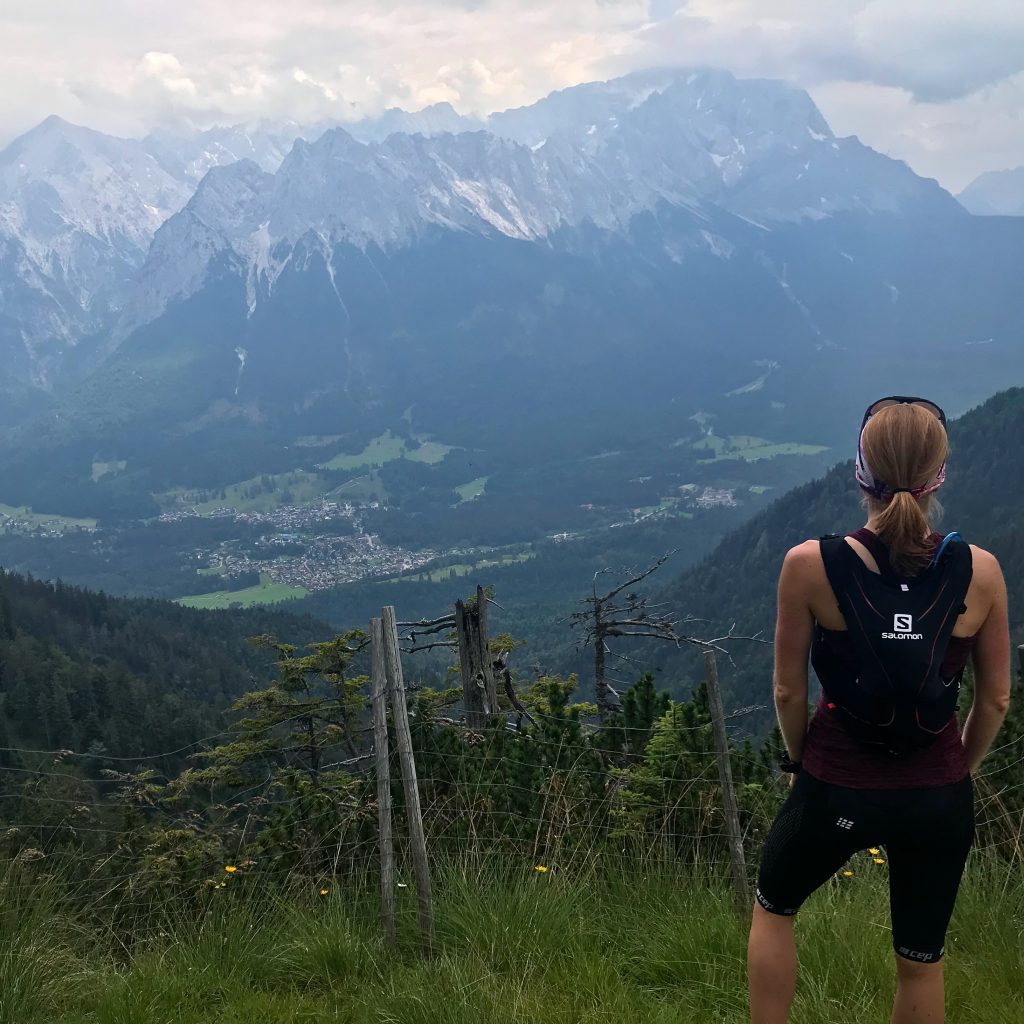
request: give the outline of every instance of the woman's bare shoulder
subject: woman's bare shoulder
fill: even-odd
[[[819,539],[809,539],[790,548],[786,553],[783,564],[783,569],[790,572],[814,572],[822,568],[822,564]]]
[[[1002,571],[996,556],[987,550],[971,543],[972,562],[974,578],[980,582],[996,581],[1002,579]]]

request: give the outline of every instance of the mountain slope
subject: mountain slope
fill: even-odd
[[[387,543],[426,551],[522,542],[614,526],[661,509],[683,518],[702,487],[724,490],[742,511],[822,468],[869,391],[924,388],[959,412],[1024,371],[1024,299],[1015,272],[1024,257],[1024,230],[1013,220],[971,217],[940,187],[851,140],[836,139],[806,94],[784,85],[694,71],[635,77],[557,94],[494,131],[389,136],[365,145],[340,128],[295,145],[275,172],[247,159],[209,170],[185,207],[160,226],[116,330],[89,344],[104,364],[62,393],[53,411],[8,434],[0,456],[3,501],[102,521],[102,528],[187,507],[195,490],[239,494],[265,475],[299,474],[313,492],[355,498],[369,527]],[[359,469],[358,455],[383,437],[402,454],[378,470]],[[417,462],[411,455],[425,440],[436,446],[440,463]]]
[[[113,757],[137,757],[178,750],[224,728],[223,712],[234,698],[252,687],[253,679],[273,675],[273,653],[250,645],[247,637],[270,633],[299,646],[328,638],[330,628],[314,619],[262,611],[198,613],[167,602],[118,599],[60,584],[49,584],[0,571],[0,746],[9,746],[7,736],[17,740],[15,746],[49,750],[68,748],[82,752],[97,743]],[[160,765],[180,764],[188,749]],[[0,760],[7,764],[8,753],[0,749]]]
[[[275,168],[300,130],[297,126],[237,126],[206,131],[155,134],[143,139],[120,139],[51,117],[0,151],[0,351],[10,377],[49,389],[76,346],[114,325],[158,227],[189,200],[199,179],[212,167],[246,158],[258,160],[262,166]]]
[[[778,82],[738,80],[723,72],[666,70],[568,89],[528,107],[476,121],[442,104],[411,114],[396,110],[350,126],[354,136],[370,143],[364,151],[344,143],[343,131],[323,150],[347,154],[350,172],[338,189],[316,197],[327,202],[345,200],[326,237],[356,242],[408,240],[409,219],[474,230],[485,227],[515,237],[545,237],[561,225],[589,222],[616,229],[659,202],[708,204],[763,222],[824,217],[844,210],[952,213],[959,208],[940,188],[850,139],[836,139],[806,93]],[[18,378],[49,389],[62,369],[79,376],[140,322],[138,297],[112,340],[108,334],[133,289],[133,278],[159,225],[184,205],[205,172],[246,159],[275,172],[296,137],[316,138],[324,127],[264,123],[193,131],[165,131],[140,139],[116,139],[51,117],[0,152],[0,352]],[[248,246],[250,263],[282,240],[277,210],[264,230],[256,220]],[[297,149],[285,179],[322,152]],[[479,127],[524,149],[472,139]],[[298,210],[304,229],[318,229],[314,211]],[[95,336],[100,343],[72,359],[68,353]],[[373,203],[374,196],[403,207],[393,214]],[[142,311],[153,317],[163,309],[158,302]],[[346,217],[347,231],[335,230]]]
[[[1018,168],[984,173],[968,185],[958,196],[959,201],[970,212],[977,215],[999,215],[1024,216],[1024,166]]]
[[[508,467],[558,468],[562,479],[579,478],[573,508],[594,503],[584,466],[562,466],[618,447],[622,434],[662,450],[656,485],[676,487],[694,478],[703,431],[821,447],[842,439],[826,409],[856,413],[858,388],[871,388],[883,364],[892,379],[915,379],[961,410],[1024,369],[1024,303],[1013,272],[1024,254],[1024,231],[1015,223],[969,217],[940,187],[851,140],[836,140],[805,93],[783,85],[697,72],[634,77],[558,94],[509,120],[502,133],[526,138],[530,117],[550,134],[529,145],[482,131],[430,136],[397,134],[365,145],[340,128],[295,145],[274,174],[247,160],[209,171],[184,209],[160,226],[117,329],[92,347],[111,354],[105,364],[6,445],[4,486],[19,502],[92,514],[121,514],[176,486],[223,486],[283,465],[299,436],[324,435],[361,448],[376,432],[410,430],[477,453],[496,495]],[[95,462],[127,464],[124,476],[90,479]],[[954,385],[942,364],[970,357]],[[560,511],[545,524],[551,533],[566,528]],[[43,451],[50,470],[42,479],[35,468]]]
[[[724,635],[734,624],[736,635],[771,637],[774,628],[776,579],[786,550],[806,539],[855,529],[864,522],[851,460],[838,465],[822,478],[794,489],[725,539],[704,561],[685,572],[660,595],[682,614],[707,619],[709,635]],[[1024,433],[1024,389],[1016,388],[998,394],[950,424],[951,453],[947,482],[939,494],[945,512],[938,528],[945,533],[957,529],[969,541],[990,550],[1000,559],[1009,590],[1012,626],[1019,637],[1024,626],[1024,521],[1019,498],[1024,480],[1024,455],[1018,440]],[[723,678],[731,704],[770,703],[771,648],[735,640],[730,646],[736,665],[723,664]],[[850,419],[851,446],[855,442],[856,420]],[[661,667],[671,672],[671,661],[664,660]]]

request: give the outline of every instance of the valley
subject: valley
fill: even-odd
[[[827,446],[781,443],[745,435],[715,436],[708,415],[696,414],[688,437],[662,441],[656,449],[623,448],[577,459],[558,459],[558,484],[551,475],[555,465],[512,466],[508,448],[502,460],[481,449],[469,449],[410,432],[408,418],[362,443],[351,435],[302,436],[287,446],[294,468],[209,487],[176,486],[153,495],[155,515],[139,519],[76,520],[20,510],[20,517],[1,520],[0,554],[11,568],[120,592],[168,596],[196,608],[246,607],[295,601],[354,583],[411,581],[442,586],[463,576],[488,574],[534,560],[554,598],[585,585],[585,574],[567,578],[548,556],[554,545],[590,552],[620,548],[627,533],[646,555],[655,551],[641,538],[669,530],[684,550],[698,537],[720,535],[736,518],[751,515],[787,480],[798,480],[823,463]],[[114,485],[132,469],[130,459],[106,461],[92,483]],[[547,494],[544,520],[533,526],[519,514],[533,505],[540,490]],[[110,587],[110,567],[124,571],[122,584]],[[137,569],[126,565],[128,551],[139,557]],[[491,472],[467,480],[478,466]],[[145,556],[159,548],[159,560]]]
[[[120,140],[51,117],[0,152],[1,290],[7,301],[0,346],[7,368],[0,431],[0,565],[117,594],[166,598],[203,608],[288,607],[346,627],[389,597],[426,615],[474,582],[495,583],[525,631],[556,620],[605,567],[638,564],[673,550],[672,572],[688,571],[736,528],[849,453],[865,393],[928,393],[956,417],[1024,373],[1024,307],[1014,271],[1024,257],[1020,220],[972,216],[938,183],[832,129],[807,93],[789,84],[706,69],[660,69],[578,86],[520,108],[473,120],[442,108],[357,124],[268,124]],[[550,630],[537,644],[562,666],[573,665],[570,638]]]

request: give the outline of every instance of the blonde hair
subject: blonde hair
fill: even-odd
[[[875,516],[876,533],[887,546],[894,569],[904,575],[913,575],[926,567],[933,553],[928,538],[931,532],[930,514],[941,512],[929,494],[917,499],[904,488],[914,488],[924,485],[938,473],[948,454],[948,440],[945,429],[934,414],[919,406],[900,404],[883,408],[870,418],[864,429],[861,444],[865,462],[875,478],[884,481],[889,492],[896,491],[881,499],[867,498],[868,508]]]

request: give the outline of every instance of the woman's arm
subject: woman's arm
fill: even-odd
[[[992,603],[990,610],[978,633],[973,655],[975,683],[974,700],[963,731],[963,743],[972,773],[976,771],[985,757],[1003,722],[1009,706],[1011,685],[1010,650],[1006,589],[1003,575],[996,559],[987,552],[975,550],[975,567],[985,572],[991,585]]]
[[[778,608],[775,641],[774,698],[779,724],[790,759],[801,760],[808,721],[808,658],[813,632],[814,620],[808,598],[815,560],[820,558],[818,542],[809,541],[787,551],[780,574],[778,588]]]

